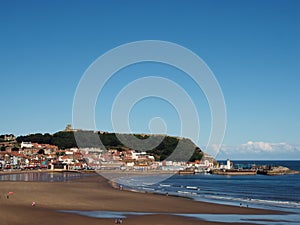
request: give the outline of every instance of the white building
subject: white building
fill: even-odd
[[[137,160],[142,157],[145,157],[146,156],[146,152],[134,152],[133,150],[132,155],[132,159]]]
[[[227,159],[227,163],[226,167],[227,169],[231,169],[232,167],[230,159]]]
[[[22,142],[21,144],[21,148],[32,148],[33,146],[34,145],[30,142]]]
[[[228,169],[226,170],[232,169],[232,161],[231,163],[230,159],[227,159],[226,165],[222,165],[221,164],[220,169],[226,169],[224,170]]]

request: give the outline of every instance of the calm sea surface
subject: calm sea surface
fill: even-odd
[[[64,182],[85,176],[87,176],[86,174],[74,173],[54,173],[48,172],[50,173],[44,172],[34,172],[30,173],[10,174],[1,174],[0,172],[0,181],[30,181],[49,182]]]
[[[232,176],[195,174],[197,175],[175,175],[157,184],[147,185],[147,184],[151,183],[151,177],[147,178],[143,177],[144,184],[139,187],[133,187],[137,190],[164,194],[184,196],[192,198],[196,200],[203,201],[226,204],[247,206],[249,207],[268,208],[300,212],[300,174],[293,175],[271,176],[260,175],[248,176]],[[257,165],[280,165],[288,167],[291,169],[300,171],[300,161],[253,161],[249,162],[241,161],[234,161],[235,164],[251,164],[255,163]],[[137,176],[131,181],[136,183]]]

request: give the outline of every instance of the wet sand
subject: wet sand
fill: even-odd
[[[99,176],[95,176],[64,182],[22,182],[0,181],[0,224],[17,225],[33,225],[37,224],[50,225],[80,225],[84,224],[95,225],[114,224],[113,219],[106,219],[92,218],[69,213],[58,212],[58,210],[81,210],[131,212],[154,212],[158,215],[130,216],[123,221],[123,224],[159,224],[163,225],[196,224],[225,224],[197,220],[190,218],[161,214],[165,213],[229,214],[277,214],[280,212],[266,210],[246,208],[193,201],[189,199],[154,194],[136,193],[124,190],[113,189],[103,177]],[[8,192],[15,192],[7,199]],[[36,201],[36,206],[31,206],[32,201]]]

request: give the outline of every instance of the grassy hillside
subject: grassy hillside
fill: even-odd
[[[61,149],[65,149],[73,147],[78,147],[82,148],[87,147],[91,148],[93,147],[97,148],[116,149],[121,150],[119,151],[130,149],[123,145],[121,141],[117,138],[115,133],[104,133],[89,131],[84,131],[70,132],[60,131],[52,135],[47,133],[43,134],[40,133],[17,137],[17,141],[20,143],[23,141],[28,141],[40,143],[56,145]],[[147,153],[151,154],[155,156],[156,160],[162,161],[172,154],[174,149],[178,148],[177,149],[170,159],[175,161],[186,157],[186,155],[192,155],[190,161],[200,160],[203,156],[203,152],[189,139],[185,138],[180,139],[176,137],[166,136],[157,136],[157,138],[163,138],[159,145],[158,145],[152,149],[144,149],[142,145],[138,141],[135,143],[131,143],[132,146],[136,146],[133,149],[142,151],[147,150]],[[155,136],[146,135],[142,135],[136,134],[135,137],[143,140],[143,143],[148,143],[151,147],[156,145],[150,142],[155,140]],[[127,134],[117,134],[125,139],[131,137]],[[74,135],[76,135],[77,143]],[[99,142],[99,137],[100,139],[102,143]]]

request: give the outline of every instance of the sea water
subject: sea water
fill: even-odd
[[[25,173],[27,172],[12,174],[1,174],[0,172],[0,181],[23,181],[30,182],[28,181],[45,182],[65,182],[73,179],[80,178],[84,176],[87,176],[87,174],[74,173],[62,172],[64,173],[40,172],[33,171],[35,172],[31,172]]]
[[[125,219],[131,216],[155,215],[159,214],[164,215],[173,215],[177,216],[188,217],[201,220],[213,222],[228,223],[249,223],[253,224],[276,225],[299,225],[300,219],[298,214],[276,215],[255,215],[233,214],[192,214],[170,213],[160,213],[138,212],[127,212],[105,211],[86,211],[64,210],[60,210],[59,212],[69,213],[76,214],[89,217],[98,218],[113,219],[120,218]]]
[[[235,205],[246,207],[265,208],[269,209],[284,210],[296,212],[300,212],[300,174],[273,176],[257,175],[241,176],[231,176],[204,174],[197,174],[193,175],[175,175],[159,183],[149,185],[153,179],[151,176],[137,177],[131,179],[125,178],[129,181],[137,183],[140,182],[141,186],[134,186],[134,189],[140,191],[182,196],[192,198],[199,201],[204,201],[216,203]],[[251,162],[245,162],[260,165],[282,165],[294,170],[300,170],[300,161],[253,161]],[[237,161],[233,163],[246,164],[242,161]],[[127,188],[132,188],[129,183]]]

